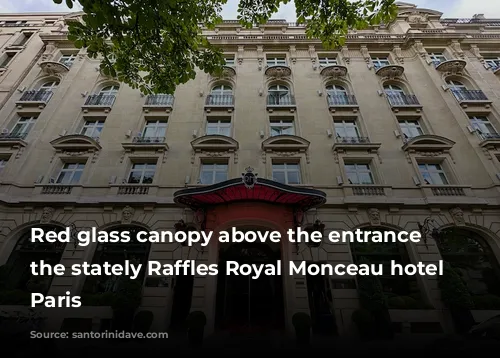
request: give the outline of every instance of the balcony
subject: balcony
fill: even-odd
[[[115,101],[116,97],[115,95],[94,94],[88,96],[82,108],[84,112],[88,112],[90,110],[103,110],[106,114],[110,111]]]
[[[233,94],[209,94],[206,98],[205,105],[205,109],[208,113],[213,109],[226,109],[229,113],[234,109],[234,105],[235,99]]]
[[[73,186],[71,185],[53,184],[49,184],[51,185],[46,185],[42,186],[41,190],[41,194],[56,195],[68,195],[72,193]]]
[[[267,108],[270,113],[275,109],[288,109],[292,112],[295,111],[296,106],[296,102],[294,96],[288,93],[286,94],[280,94],[282,95],[274,94],[268,94],[267,99]]]
[[[289,66],[285,65],[270,65],[272,66],[267,66],[265,70],[265,75],[270,78],[275,79],[280,79],[285,77],[289,77],[291,74],[291,69]]]
[[[386,196],[385,187],[381,186],[371,185],[362,186],[360,185],[356,185],[351,187],[354,196]]]
[[[39,64],[40,67],[44,73],[50,76],[55,76],[67,73],[69,70],[69,66],[63,63],[54,61],[44,61]]]
[[[336,137],[335,142],[333,146],[333,150],[336,151],[359,150],[366,150],[370,152],[376,152],[380,147],[382,143],[372,143],[368,137]]]
[[[347,67],[339,65],[328,65],[324,67],[323,67],[320,73],[321,76],[328,78],[332,77],[333,78],[345,77],[346,76],[348,72]]]
[[[52,97],[53,93],[52,91],[44,90],[30,90],[23,93],[21,97],[16,103],[17,107],[20,109],[27,106],[36,106],[43,109]]]
[[[327,97],[328,105],[331,112],[334,113],[338,110],[352,110],[353,112],[357,112],[359,108],[356,97],[354,95],[344,94],[328,94]]]
[[[24,147],[28,144],[24,141],[28,133],[1,133],[0,136],[0,147],[6,147],[17,148]]]
[[[491,148],[492,150],[496,148],[496,147],[500,147],[500,134],[498,133],[483,133],[485,134],[480,134],[481,140],[480,146],[484,148]]]
[[[467,64],[467,62],[463,60],[453,59],[455,60],[451,60],[443,61],[436,65],[436,70],[444,73],[455,74],[462,73],[464,70]]]
[[[416,109],[418,113],[422,107],[422,106],[419,102],[417,97],[412,94],[396,93],[391,93],[389,94],[385,94],[391,107],[395,112],[397,112],[402,109]]]
[[[391,79],[399,77],[403,75],[404,71],[404,67],[400,65],[396,65],[393,64],[389,65],[383,66],[376,68],[376,74],[381,77]]]
[[[135,150],[133,149],[150,150],[161,151],[168,150],[168,146],[165,140],[165,137],[153,137],[137,136],[133,138],[131,142],[122,143],[122,147],[126,150]]]
[[[466,108],[470,105],[477,105],[484,106],[487,108],[489,108],[492,102],[481,90],[476,90],[454,89],[450,89],[454,96],[462,107]]]
[[[150,187],[146,185],[120,185],[122,186],[118,186],[118,189],[117,194],[120,195],[148,195],[149,193]]]
[[[174,96],[169,94],[155,94],[153,95],[148,95],[144,104],[143,107],[144,112],[148,113],[151,110],[163,110],[167,112],[167,113],[171,111],[173,107],[174,101]]]

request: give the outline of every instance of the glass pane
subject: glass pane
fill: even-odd
[[[70,178],[71,177],[71,173],[67,172],[61,172],[58,177],[56,183],[61,184],[69,184]]]
[[[282,171],[273,171],[273,180],[280,183],[285,184],[286,184],[286,182],[285,173]]]
[[[280,171],[284,170],[285,166],[285,164],[281,164],[277,163],[278,164],[273,164],[272,167],[273,167],[273,171],[276,170],[282,170]]]
[[[348,172],[347,175],[349,182],[349,183],[354,184],[360,184],[356,173]]]
[[[219,171],[215,173],[215,183],[223,182],[223,181],[227,180],[227,174],[228,173]]]
[[[71,184],[75,184],[79,183],[81,176],[83,172],[81,171],[75,171],[73,177],[71,179]]]
[[[298,172],[288,172],[288,184],[300,184],[300,173]]]
[[[360,173],[359,176],[361,184],[373,184],[374,182],[371,173]]]
[[[129,178],[128,183],[135,184],[136,184],[140,183],[141,179],[141,172],[137,172],[133,171],[132,173],[131,171]]]
[[[202,171],[200,174],[200,183],[203,184],[212,184],[213,182],[213,173],[211,172],[206,171]]]

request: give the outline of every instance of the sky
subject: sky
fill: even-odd
[[[453,18],[469,18],[476,14],[484,14],[486,18],[500,18],[500,0],[411,0],[406,2],[415,4],[420,7],[436,10],[444,13],[442,17]],[[70,10],[63,4],[58,5],[53,3],[53,0],[0,0],[0,13],[29,12],[65,12]],[[281,7],[279,11],[273,18],[280,19],[285,19],[291,22],[295,21],[295,14],[293,2]],[[222,14],[225,19],[236,19],[238,0],[228,0]]]

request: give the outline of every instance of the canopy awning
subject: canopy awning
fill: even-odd
[[[233,179],[216,184],[207,186],[180,190],[174,193],[174,201],[178,204],[187,206],[195,210],[205,207],[223,204],[228,204],[236,202],[253,201],[292,206],[301,210],[306,211],[314,207],[320,206],[326,202],[326,194],[321,191],[312,189],[296,187],[265,179],[259,179],[249,185],[241,179]]]

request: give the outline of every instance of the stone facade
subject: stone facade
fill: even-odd
[[[320,219],[325,225],[325,232],[374,226],[413,231],[430,216],[439,230],[454,227],[479,234],[500,259],[500,135],[500,58],[498,20],[476,18],[469,20],[442,19],[439,12],[402,4],[397,20],[390,24],[348,34],[345,46],[337,51],[325,51],[320,42],[307,39],[302,26],[275,19],[255,29],[242,29],[236,21],[226,21],[213,31],[203,30],[208,38],[227,52],[228,65],[221,78],[202,73],[177,89],[174,96],[148,97],[99,73],[98,64],[66,40],[67,24],[79,14],[0,14],[0,264],[6,264],[22,234],[35,225],[111,228],[132,224],[152,230],[172,230],[180,219],[199,229],[201,224],[193,211],[174,204],[175,191],[207,184],[203,164],[218,164],[225,179],[238,178],[250,165],[261,179],[285,178],[286,183],[321,190],[327,194],[327,204],[304,214],[302,226]],[[433,309],[391,310],[392,321],[401,323],[405,333],[413,324],[439,322],[444,331],[453,330],[441,300],[437,279],[418,277],[417,282],[423,300]],[[329,283],[336,323],[342,336],[355,332],[350,316],[359,306],[355,281],[333,276]],[[353,262],[350,245],[324,243],[319,247],[281,245],[282,260],[345,263]],[[169,325],[173,293],[171,277],[162,285],[144,285],[141,309],[154,311],[154,330],[163,330]],[[148,259],[169,263],[182,259],[217,263],[218,245],[205,249],[174,244],[152,244]],[[213,330],[216,278],[194,277],[191,310],[203,310],[209,319],[209,332]],[[310,312],[305,278],[285,277],[286,306],[285,323],[291,329],[291,316],[298,311]],[[59,328],[64,318],[92,318],[94,326],[112,315],[110,307],[68,309],[50,320],[51,327]],[[426,243],[405,245],[411,262],[435,263],[442,258],[435,240],[429,239]],[[54,277],[48,295],[78,294],[83,288],[85,278]],[[241,220],[233,219],[237,225],[265,226],[284,230],[294,225],[291,221],[246,216],[245,204],[241,204]],[[61,254],[62,265],[92,260],[96,247],[75,247],[68,243]],[[490,316],[492,311],[473,311],[477,321]],[[152,182],[146,165],[156,165]],[[217,171],[212,166],[207,176],[217,178]],[[277,165],[290,165],[280,172]]]

